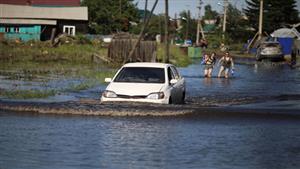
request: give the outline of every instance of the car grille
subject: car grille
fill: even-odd
[[[118,98],[129,99],[144,99],[148,96],[136,96],[122,95],[117,95]]]

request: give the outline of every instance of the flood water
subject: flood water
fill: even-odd
[[[196,63],[187,68],[181,68],[181,73],[185,78],[187,82],[187,94],[193,102],[200,103],[205,99],[213,100],[218,99],[221,105],[223,100],[238,99],[250,99],[260,104],[255,104],[256,107],[268,107],[273,108],[276,104],[275,108],[283,108],[287,106],[291,108],[292,107],[300,110],[300,69],[291,69],[288,65],[280,63],[260,62],[249,61],[242,64],[236,64],[234,74],[230,79],[218,78],[216,77],[220,68],[216,67],[213,71],[213,78],[203,78],[203,65]]]
[[[258,169],[296,169],[300,168],[300,120],[299,116],[269,114],[240,114],[212,115],[206,114],[202,116],[200,111],[197,114],[173,117],[107,117],[63,116],[28,114],[0,111],[0,169],[50,169],[54,168],[67,169],[83,169],[106,168],[112,169],[133,168],[150,168],[219,169],[233,169],[237,168]],[[291,69],[286,65],[275,65],[266,63],[252,64],[238,64],[233,79],[220,79],[216,78],[208,79],[203,78],[203,67],[196,61],[193,65],[179,70],[187,82],[187,104],[199,104],[208,100],[216,100],[217,105],[224,105],[225,100],[251,99],[249,103],[233,105],[239,107],[250,107],[254,110],[260,107],[276,109],[284,109],[288,112],[291,108],[300,112],[300,69]],[[87,90],[73,95],[77,98],[99,98],[99,92],[105,89],[105,85],[96,88]],[[213,74],[216,75],[218,70],[216,69]]]
[[[54,168],[67,169],[82,169],[105,168],[113,169],[132,168],[155,168],[216,169],[242,168],[251,169],[280,169],[284,168],[295,169],[300,167],[300,118],[268,116],[249,116],[245,117],[231,116],[216,117],[212,116],[194,116],[172,117],[96,117],[62,116],[24,115],[0,112],[0,169],[50,169]]]

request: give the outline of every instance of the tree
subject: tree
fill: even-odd
[[[228,37],[232,40],[236,42],[244,42],[251,37],[248,35],[252,32],[249,32],[249,27],[247,21],[241,11],[237,8],[231,4],[229,4],[227,13],[228,15],[227,26],[227,30],[226,30]]]
[[[296,8],[296,1],[294,0],[264,0],[264,7],[263,26],[263,30],[269,33],[271,33],[275,30],[282,27],[286,26],[288,24],[293,24],[299,22],[299,12]],[[258,29],[259,18],[260,0],[246,0],[247,6],[247,7],[244,11],[246,15],[247,15],[249,19],[249,23],[253,28]]]
[[[217,19],[219,14],[215,11],[213,10],[212,9],[211,5],[207,5],[203,8],[205,9],[205,15],[204,13],[203,19],[208,20]]]
[[[131,27],[130,23],[133,22],[138,22],[139,18],[138,8],[137,8],[136,4],[133,3],[134,0],[123,0],[119,1],[113,0],[83,0],[82,2],[82,6],[87,6],[89,11],[88,10],[89,20],[89,29],[90,33],[103,34],[109,34],[114,33],[120,31],[129,31]]]
[[[149,22],[149,24],[146,30],[146,34],[145,39],[155,39],[155,36],[159,34],[163,34],[164,18],[164,16],[162,14],[156,15],[154,13]],[[144,23],[142,22],[140,23],[134,27],[135,28],[131,30],[131,33],[136,34],[138,34],[140,32],[141,28]],[[144,13],[143,11],[141,15],[143,18]]]
[[[189,11],[184,11],[182,12],[181,12],[179,16],[180,16],[181,21],[182,25],[182,27],[178,35],[182,39],[191,39],[194,43],[196,39],[197,29],[197,21],[196,19],[192,19]]]

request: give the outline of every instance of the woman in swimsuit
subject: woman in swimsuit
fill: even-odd
[[[214,53],[213,52],[210,56],[207,54],[204,55],[204,66],[205,64],[204,73],[204,77],[209,77],[209,79],[212,75],[213,66],[214,66],[216,60],[215,57],[216,54]]]
[[[220,78],[222,74],[223,72],[226,79],[227,78],[229,77],[229,71],[234,69],[234,64],[233,59],[229,54],[229,52],[226,52],[224,56],[219,60],[219,65],[221,65],[218,76]]]

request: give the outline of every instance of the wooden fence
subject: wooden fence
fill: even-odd
[[[116,63],[138,62],[155,62],[157,53],[157,45],[155,41],[141,41],[131,58],[129,58],[129,54],[137,40],[135,39],[113,39],[109,46],[108,54],[108,58],[112,61]]]

